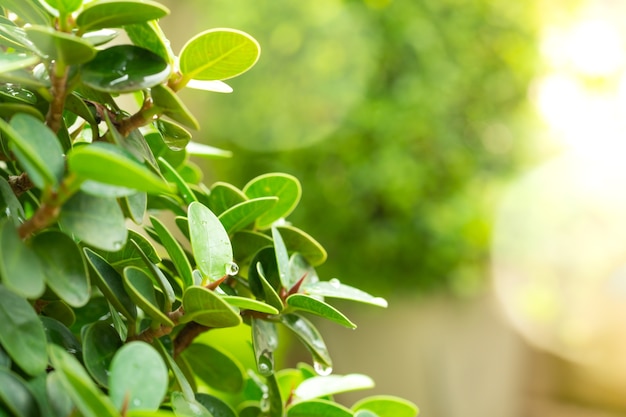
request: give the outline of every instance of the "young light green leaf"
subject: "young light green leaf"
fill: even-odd
[[[230,235],[254,223],[254,221],[272,208],[277,203],[278,199],[277,197],[262,197],[244,201],[231,207],[219,215],[219,218],[229,235]]]
[[[91,61],[96,55],[97,50],[92,44],[74,35],[58,31],[48,26],[33,26],[24,28],[28,37],[45,59],[56,61],[65,65],[79,65]]]
[[[131,266],[125,268],[123,274],[124,279],[123,281],[126,291],[135,304],[143,310],[145,314],[157,322],[163,325],[172,327],[175,325],[170,318],[162,312],[157,300],[153,283],[149,276],[141,269]]]
[[[208,206],[213,213],[220,215],[227,210],[232,207],[247,200],[246,195],[240,190],[231,184],[220,182],[218,182],[212,185],[209,196]]]
[[[169,87],[162,85],[157,85],[151,89],[150,94],[155,105],[162,109],[164,114],[187,127],[197,130],[199,129],[199,124],[197,120],[190,111],[178,97]],[[185,144],[189,142],[189,137]]]
[[[48,25],[51,19],[40,5],[33,1],[13,0],[3,0],[2,6],[13,12],[22,19],[27,22],[34,24]]]
[[[386,308],[387,306],[387,301],[383,298],[379,297],[375,297],[361,290],[342,283],[336,279],[332,279],[329,281],[321,281],[303,285],[302,290],[303,293],[312,295],[332,298],[343,299],[360,302]]]
[[[242,320],[238,312],[219,296],[214,292],[206,288],[198,286],[191,286],[185,290],[182,301],[185,313],[180,322],[186,322],[193,321],[205,326],[218,328],[227,327],[232,327],[241,324]]]
[[[189,205],[188,211],[189,231],[191,244],[197,267],[209,280],[214,281],[220,279],[229,272],[231,263],[233,262],[233,255],[231,243],[227,233],[219,219],[210,210],[200,203],[194,202]]]
[[[260,55],[260,47],[257,41],[246,33],[232,29],[213,29],[201,33],[192,38],[184,45],[180,53],[180,70],[186,80],[223,80],[235,77],[249,70],[257,61]]]
[[[191,138],[191,134],[186,130],[177,124],[161,119],[156,119],[155,125],[160,133],[161,133],[165,143],[172,151],[179,151],[184,150]]]
[[[380,417],[416,417],[419,413],[418,407],[410,401],[398,397],[385,395],[378,395],[365,398],[359,401],[352,406],[352,410],[356,411],[365,410],[371,411]]]
[[[347,375],[338,375],[318,376],[304,380],[294,391],[295,396],[303,400],[310,400],[316,398],[324,397],[346,392],[374,388],[374,382],[370,377],[360,374],[349,374]]]
[[[46,343],[46,337],[43,326],[37,315],[30,304],[25,299],[0,285],[0,330],[0,344],[15,363],[26,373],[33,376],[45,371],[47,366]]]
[[[311,296],[302,294],[293,294],[286,299],[286,303],[289,308],[310,313],[327,319],[352,329],[356,328],[357,326],[338,310],[332,306]]]
[[[272,315],[278,314],[279,312],[276,308],[264,302],[259,301],[251,298],[236,296],[225,295],[221,298],[231,305],[242,309],[260,312]]]
[[[229,158],[232,156],[232,152],[192,141],[187,144],[186,150],[189,155],[198,157],[202,157],[208,159],[225,158]]]
[[[132,45],[116,45],[98,52],[95,57],[82,67],[81,78],[83,83],[96,90],[111,93],[123,93],[136,91],[147,88],[153,87],[167,80],[171,71],[170,65],[159,56],[148,50]]]
[[[138,342],[132,342],[123,346],[115,355],[111,363],[109,380],[110,384],[109,396],[114,404],[119,410],[126,406],[128,410],[147,410],[154,411],[158,409],[166,393],[168,385],[168,370],[162,358],[156,350],[146,343]]]
[[[164,246],[176,268],[185,288],[193,285],[192,268],[187,257],[184,250],[180,244],[169,231],[165,225],[156,218],[151,216],[150,219],[153,226],[160,239],[162,245]]]
[[[32,245],[44,269],[47,283],[50,288],[64,301],[71,306],[80,307],[86,304],[90,297],[90,283],[86,264],[80,249],[70,236],[59,231],[51,230],[37,234],[33,239]]]
[[[45,287],[45,272],[41,263],[35,252],[21,240],[16,229],[10,221],[4,221],[0,226],[0,246],[2,249],[0,252],[0,278],[3,284],[9,289],[23,297],[33,299],[40,297],[44,293]]]
[[[63,15],[66,15],[73,12],[78,10],[82,6],[83,2],[82,0],[45,0],[46,3],[58,11]]]
[[[28,417],[37,417],[42,415],[34,395],[26,383],[22,378],[6,369],[0,368],[0,402],[3,406],[0,410],[0,414],[8,416],[10,414],[1,414],[9,411],[11,416]]]
[[[243,389],[245,380],[245,371],[240,363],[234,358],[226,352],[208,345],[197,343],[193,343],[183,352],[183,356],[193,370],[196,376],[210,387],[219,391],[230,393],[238,393]]]
[[[353,413],[348,409],[341,405],[327,400],[318,399],[306,401],[296,403],[287,409],[286,417],[309,417],[313,416],[336,417],[352,417]]]
[[[105,28],[120,27],[127,25],[159,19],[169,14],[169,10],[162,5],[156,2],[148,0],[100,0],[88,3],[77,17],[76,22],[82,32]]]
[[[123,27],[132,43],[137,46],[150,50],[161,57],[172,66],[174,59],[174,54],[171,49],[169,42],[156,20],[152,20],[150,21],[142,22],[123,26]]]
[[[109,387],[109,371],[113,357],[116,353],[124,344],[116,330],[108,323],[101,321],[96,321],[87,327],[83,332],[83,360],[86,368],[97,383],[105,387]]]
[[[249,198],[254,198],[272,196],[277,196],[279,200],[275,207],[257,220],[257,227],[262,229],[270,227],[275,221],[288,216],[298,204],[302,193],[299,181],[294,177],[290,175],[281,173],[271,173],[257,177],[248,183],[243,190],[244,194]]]
[[[95,385],[83,367],[77,359],[58,346],[54,345],[48,345],[48,352],[52,365],[56,371],[61,384],[83,416],[88,417],[117,417],[119,414],[107,396],[102,393]]]
[[[257,369],[261,375],[266,376],[272,375],[274,372],[274,360],[273,353],[278,347],[278,334],[276,324],[272,322],[260,319],[252,318],[251,322],[253,347],[256,361]]]
[[[274,244],[274,248],[276,259],[276,263],[280,281],[283,287],[290,290],[300,277],[294,277],[290,274],[289,257],[286,247],[279,231],[274,227],[271,228],[272,237]]]
[[[78,192],[63,205],[59,218],[59,223],[64,231],[73,235],[78,239],[97,248],[110,251],[116,251],[122,248],[127,239],[127,230],[123,213],[115,199],[95,197],[84,193]]]
[[[308,234],[298,228],[292,226],[282,225],[280,226],[275,226],[280,233],[285,245],[289,250],[291,252],[298,252],[307,260],[310,265],[315,266],[323,264],[327,258],[327,252],[315,239]]]
[[[151,193],[169,193],[173,191],[171,186],[145,166],[137,161],[132,155],[117,146],[107,143],[97,143],[74,148],[68,156],[68,165],[70,170],[82,178],[96,181],[106,184],[130,188]]]

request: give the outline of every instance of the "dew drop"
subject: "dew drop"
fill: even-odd
[[[340,280],[336,278],[333,278],[328,281],[329,283],[332,287],[337,289],[340,288],[341,284]]]
[[[324,364],[314,361],[313,366],[316,373],[321,376],[327,376],[331,374],[333,370],[331,366],[328,366]]]
[[[269,376],[273,374],[273,366],[274,362],[272,353],[268,351],[264,351],[258,358],[258,369],[259,373],[263,376]]]
[[[114,251],[117,251],[123,248],[125,242],[119,241],[115,241],[112,246],[113,246]]]
[[[225,271],[226,275],[232,276],[237,275],[237,274],[239,271],[239,267],[236,263],[232,262],[230,262],[225,265]]]
[[[137,398],[136,398],[134,399],[133,399],[132,403],[135,409],[136,408],[141,407],[142,403],[141,399]]]
[[[267,413],[268,412],[270,408],[270,404],[269,395],[267,392],[264,392],[259,405],[260,408],[263,413]]]

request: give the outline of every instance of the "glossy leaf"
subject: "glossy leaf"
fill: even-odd
[[[156,297],[155,291],[152,280],[143,270],[132,266],[124,268],[124,287],[130,297],[136,305],[142,309],[144,313],[160,324],[172,327],[175,325],[170,318],[162,312]]]
[[[279,231],[285,245],[288,248],[289,252],[298,252],[313,266],[317,266],[323,264],[327,258],[327,252],[313,237],[298,228],[291,226],[276,226],[276,229]]]
[[[33,248],[37,254],[44,269],[47,284],[61,299],[71,306],[76,307],[82,306],[88,302],[90,297],[90,283],[86,265],[80,249],[72,239],[64,233],[53,230],[38,233],[33,239]]]
[[[245,380],[245,372],[241,364],[228,354],[212,346],[198,343],[193,343],[183,352],[183,356],[193,371],[196,376],[210,387],[219,391],[230,393],[238,393],[243,389]]]
[[[286,247],[279,231],[274,226],[271,229],[272,238],[274,243],[274,250],[276,258],[276,264],[282,288],[291,289],[300,277],[295,277],[290,274],[289,257]]]
[[[97,29],[117,27],[159,19],[169,14],[169,10],[162,5],[156,2],[148,0],[99,0],[87,4],[80,14],[76,17],[76,22],[82,32],[85,32]]]
[[[234,89],[227,84],[221,81],[217,80],[191,80],[187,83],[186,87],[198,90],[208,91],[222,93],[232,93]]]
[[[100,30],[93,31],[83,34],[82,38],[94,46],[98,46],[103,45],[115,39],[118,35],[118,31],[111,29],[102,29]]]
[[[83,333],[83,360],[86,368],[96,382],[105,387],[109,387],[109,369],[113,358],[117,351],[124,345],[117,331],[108,323],[101,321],[97,321],[88,326]]]
[[[256,40],[246,33],[232,29],[213,29],[201,33],[189,40],[183,47],[180,53],[180,71],[186,79],[207,80],[224,80],[240,75],[252,67],[258,59],[260,54],[260,47]]]
[[[209,195],[209,207],[215,214],[220,215],[225,211],[234,206],[247,200],[246,195],[240,190],[234,186],[227,183],[217,182],[211,187],[211,191]]]
[[[147,267],[155,281],[161,290],[165,298],[163,307],[164,311],[170,311],[172,305],[176,300],[174,289],[163,273],[149,258],[143,251],[137,242],[133,239],[132,244],[140,254],[144,261],[145,266]]]
[[[189,399],[185,397],[182,393],[175,391],[171,393],[171,402],[174,412],[177,417],[214,417],[207,409],[194,399]]]
[[[45,0],[46,3],[64,15],[71,13],[79,9],[82,5],[83,1],[81,0]]]
[[[47,340],[48,343],[52,343],[62,347],[68,352],[72,352],[77,355],[81,355],[83,347],[81,343],[71,331],[71,330],[58,320],[45,316],[41,316],[40,319],[44,328]]]
[[[232,307],[218,295],[214,292],[203,287],[197,286],[193,286],[186,289],[183,295],[183,305],[185,313],[180,322],[185,322],[194,321],[205,326],[218,328],[225,327],[231,327],[239,325],[242,321],[237,311]]]
[[[10,10],[24,20],[33,24],[41,24],[45,25],[50,22],[50,18],[46,14],[42,7],[33,1],[13,0],[3,0],[2,6]]]
[[[243,191],[248,198],[254,198],[272,196],[277,196],[279,200],[275,207],[257,220],[257,226],[260,228],[269,228],[275,221],[288,216],[298,204],[301,196],[301,186],[298,180],[291,175],[279,173],[272,173],[259,176],[251,181],[244,187]]]
[[[48,351],[52,365],[56,371],[61,385],[84,417],[117,417],[119,414],[107,396],[102,393],[95,385],[87,373],[78,360],[58,346],[54,345],[48,345]]]
[[[232,152],[192,141],[190,141],[186,148],[187,153],[192,156],[201,157],[207,159],[225,158],[229,158],[232,156]]]
[[[281,311],[283,310],[284,306],[282,300],[273,285],[266,279],[262,264],[259,262],[252,264],[257,266],[254,270],[251,266],[251,270],[249,276],[249,281],[251,289],[256,296],[266,301],[270,305]]]
[[[196,400],[206,408],[210,412],[213,417],[238,417],[235,411],[226,403],[217,397],[207,394],[202,393],[198,393],[196,396]]]
[[[111,364],[109,380],[110,384],[109,394],[114,405],[120,410],[124,405],[129,410],[139,409],[154,411],[158,409],[166,393],[169,381],[167,368],[163,360],[157,351],[147,343],[139,342],[132,342],[125,345],[116,353]]]
[[[48,373],[46,379],[46,386],[47,398],[49,403],[52,416],[69,416],[73,412],[77,412],[70,396],[63,386],[60,379],[59,372],[53,371]]]
[[[21,104],[29,104],[33,105],[37,103],[37,98],[29,89],[22,88],[18,85],[9,84],[5,84],[0,86],[0,101],[14,102]]]
[[[198,201],[195,195],[191,189],[188,184],[168,162],[163,158],[159,157],[158,163],[165,178],[169,181],[175,184],[178,190],[178,193],[183,200],[185,204],[190,204],[195,201]]]
[[[190,111],[178,97],[169,87],[162,85],[157,85],[151,89],[151,96],[154,104],[162,110],[165,115],[187,127],[197,130],[200,128],[199,124],[197,120]],[[185,145],[189,142],[189,138],[186,139]]]
[[[38,187],[55,186],[63,174],[64,168],[63,151],[55,135],[38,118],[25,114],[17,114],[11,120],[10,125],[0,118],[0,130],[9,140],[9,147],[28,174],[31,181]]]
[[[46,59],[57,61],[65,65],[78,65],[91,61],[96,55],[96,50],[92,44],[74,35],[59,31],[47,26],[32,26],[25,28],[27,36],[33,43],[37,49]]]
[[[275,375],[270,375],[266,378],[267,384],[267,388],[269,408],[268,417],[284,417],[284,401],[286,400],[281,397],[280,387],[278,385]]]
[[[23,297],[28,298],[35,299],[41,296],[45,289],[45,272],[41,263],[35,252],[21,240],[16,229],[10,221],[4,221],[0,226],[0,246],[2,249],[0,252],[0,277],[4,285],[9,289]]]
[[[70,170],[82,178],[96,181],[106,184],[130,188],[151,193],[168,193],[173,190],[167,183],[145,166],[137,161],[132,155],[117,146],[107,143],[97,143],[74,148],[68,156],[68,165]]]
[[[178,151],[183,150],[189,142],[191,138],[191,134],[186,130],[177,124],[161,119],[156,119],[155,124],[160,133],[161,133],[165,143],[171,150]]]
[[[198,202],[194,202],[189,205],[188,212],[189,230],[191,244],[197,267],[198,267],[205,277],[212,281],[218,280],[228,273],[230,266],[233,261],[233,255],[231,243],[227,233],[219,219],[207,208]]]
[[[30,375],[36,375],[44,371],[47,366],[46,343],[46,337],[43,326],[37,315],[29,303],[23,298],[8,290],[4,286],[0,286],[0,331],[0,344],[15,363],[26,373]]]
[[[121,250],[113,252],[102,251],[98,251],[99,255],[103,257],[113,268],[120,271],[126,266],[135,266],[144,267],[143,255],[147,256],[151,263],[158,264],[161,260],[154,247],[147,237],[129,228],[128,233],[128,238]],[[137,246],[133,245],[132,242],[133,240]],[[141,254],[137,247],[141,248]]]
[[[249,298],[237,296],[231,296],[225,295],[221,297],[228,303],[233,306],[237,307],[241,309],[249,310],[274,315],[280,313],[277,309],[270,305],[266,303]]]
[[[372,411],[379,417],[416,417],[419,413],[419,408],[409,401],[399,397],[384,395],[378,395],[365,398],[359,401],[352,406],[353,411],[366,410]]]
[[[148,50],[132,45],[116,45],[98,52],[94,58],[82,67],[81,77],[83,83],[96,90],[112,93],[121,93],[130,92],[152,87],[165,81],[169,77],[171,69],[168,63],[159,56]]]
[[[324,369],[332,369],[332,361],[330,357],[325,343],[320,333],[311,322],[298,315],[292,314],[285,314],[280,317],[282,323],[295,333],[295,334],[307,348],[312,355],[316,368]]]
[[[257,218],[261,216],[273,207],[279,199],[275,197],[262,197],[244,201],[231,207],[219,215],[220,220],[229,234],[232,234],[254,223]]]
[[[332,306],[324,302],[310,296],[302,294],[293,294],[286,299],[286,303],[289,308],[310,313],[335,322],[349,328],[355,329],[357,326],[338,310]]]
[[[253,318],[251,321],[253,348],[258,372],[264,376],[268,376],[274,374],[274,360],[273,353],[278,347],[278,334],[276,324],[272,322],[260,319]]]
[[[308,400],[316,398],[324,397],[346,392],[374,388],[374,382],[370,377],[360,374],[350,374],[346,375],[338,375],[318,376],[304,380],[295,390],[294,393],[297,397],[303,400]]]
[[[309,417],[313,416],[336,417],[352,417],[353,413],[345,407],[339,404],[327,400],[317,399],[297,403],[287,409],[286,417]]]
[[[156,20],[152,20],[144,22],[127,25],[124,25],[124,29],[132,43],[138,46],[149,50],[158,55],[171,65],[174,60],[174,54],[165,35]]]
[[[19,53],[4,53],[0,55],[0,73],[4,73],[17,70],[22,68],[26,68],[36,64],[41,60],[36,56]]]
[[[5,412],[2,410],[10,411],[12,415],[20,417],[39,417],[41,414],[34,396],[25,381],[21,378],[7,369],[0,369],[0,405],[4,406],[0,409],[0,413]]]
[[[97,248],[110,251],[116,251],[121,249],[126,241],[128,232],[125,223],[124,215],[115,199],[97,197],[86,194],[82,192],[78,192],[63,205],[59,218],[59,222],[63,230],[74,235],[78,239]]]
[[[322,281],[304,285],[302,289],[302,293],[318,296],[356,301],[377,306],[386,308],[388,304],[384,298],[379,297],[375,297],[365,292],[342,283],[336,279],[332,279],[329,281]]]
[[[175,381],[178,386],[182,391],[181,395],[186,399],[192,401],[194,400],[194,391],[190,383],[185,376],[181,369],[176,362],[168,352],[163,344],[158,338],[153,344],[153,345],[157,350],[165,361],[168,367],[172,372]]]
[[[156,218],[151,216],[150,219],[153,226],[160,239],[161,243],[165,248],[175,266],[177,271],[183,282],[185,288],[193,285],[192,269],[191,265],[184,250],[180,244],[163,223]]]

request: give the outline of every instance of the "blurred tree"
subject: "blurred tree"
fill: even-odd
[[[492,202],[504,178],[518,168],[525,155],[524,123],[527,91],[537,62],[534,5],[532,1],[466,0],[320,0],[315,2],[223,0],[177,2],[175,8],[190,10],[185,22],[164,21],[163,26],[176,25],[178,31],[192,31],[208,24],[239,27],[257,37],[264,48],[260,63],[247,77],[233,81],[233,95],[190,97],[200,118],[206,115],[204,136],[210,144],[235,150],[235,162],[215,163],[208,167],[218,177],[239,178],[240,185],[259,173],[276,170],[292,173],[301,179],[305,192],[302,206],[293,220],[313,231],[332,256],[319,273],[340,277],[347,283],[359,283],[364,289],[393,292],[394,288],[423,290],[446,289],[461,293],[475,291],[485,282]],[[200,8],[202,3],[207,16],[193,16]]]

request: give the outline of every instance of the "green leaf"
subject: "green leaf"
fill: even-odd
[[[231,296],[225,295],[221,297],[228,303],[241,309],[250,310],[264,313],[274,315],[280,313],[277,309],[270,305],[264,302],[259,301],[249,298],[237,296]]]
[[[129,228],[128,233],[128,238],[122,250],[113,252],[101,251],[97,251],[100,256],[105,260],[114,268],[120,272],[124,267],[133,265],[140,267],[146,266],[142,255],[147,256],[151,263],[157,264],[162,261],[151,242],[143,235]],[[142,248],[140,253],[137,247]],[[136,247],[132,242],[133,240],[137,245]]]
[[[150,259],[143,251],[137,242],[133,239],[132,244],[140,254],[143,259],[144,263],[147,267],[151,273],[154,280],[157,284],[165,297],[164,304],[164,311],[170,311],[172,305],[176,300],[174,289],[163,273]]]
[[[242,322],[241,318],[237,311],[226,302],[223,298],[212,291],[206,288],[198,286],[191,286],[185,290],[182,301],[185,313],[180,322],[185,322],[194,321],[205,326],[218,328],[238,326]]]
[[[125,404],[128,410],[140,409],[154,411],[158,409],[166,393],[169,381],[167,368],[162,358],[156,350],[145,342],[132,342],[123,346],[115,355],[111,364],[109,380],[110,384],[109,394],[113,403],[120,410]]]
[[[122,248],[127,239],[127,230],[123,214],[116,200],[108,198],[95,197],[84,193],[78,192],[63,205],[59,218],[59,223],[64,231],[72,234],[78,239],[85,243],[104,250],[116,251]]]
[[[280,317],[282,323],[288,328],[293,331],[296,335],[312,354],[315,369],[318,374],[326,375],[332,371],[332,361],[330,357],[325,343],[321,335],[311,322],[295,314],[285,314]]]
[[[174,63],[174,54],[171,49],[169,42],[155,19],[150,21],[137,23],[129,25],[124,25],[124,29],[132,43],[138,46],[149,50],[158,55],[171,65]]]
[[[97,51],[91,43],[74,35],[58,31],[48,26],[31,26],[24,29],[28,37],[33,43],[37,49],[46,59],[56,61],[65,65],[79,65],[91,61],[96,55]]]
[[[159,157],[158,161],[161,171],[166,179],[171,182],[175,184],[178,190],[178,193],[183,200],[186,205],[190,204],[195,201],[198,201],[195,195],[187,183],[178,173],[163,157]]]
[[[135,304],[142,309],[144,313],[160,324],[172,327],[175,325],[170,318],[162,312],[157,300],[153,283],[149,276],[142,270],[138,268],[130,266],[125,268],[123,274],[124,278],[123,283],[128,294]]]
[[[74,148],[68,156],[68,165],[70,170],[82,178],[96,181],[106,184],[130,188],[151,193],[168,193],[172,192],[171,186],[145,166],[137,161],[131,154],[117,146],[107,143],[97,143]]]
[[[78,409],[84,417],[117,417],[119,414],[107,396],[104,395],[95,385],[87,373],[78,360],[58,346],[54,345],[48,345],[48,352],[52,365],[57,372],[59,381]]]
[[[169,14],[169,10],[162,5],[156,2],[148,0],[99,0],[87,4],[82,11],[76,18],[76,22],[82,32],[105,28],[117,27],[159,19]]]
[[[235,260],[240,267],[240,276],[243,272],[247,277],[247,267],[256,253],[263,248],[273,245],[270,237],[265,234],[257,232],[245,230],[241,230],[232,234],[231,241]]]
[[[50,19],[47,15],[43,8],[33,1],[13,0],[3,0],[2,6],[10,10],[25,21],[34,24],[39,24],[46,25],[50,23]]]
[[[80,249],[72,239],[64,233],[53,230],[38,233],[33,239],[33,248],[37,253],[45,272],[47,284],[61,299],[71,306],[78,307],[85,305],[90,299],[90,284],[86,265]]]
[[[215,214],[219,215],[234,206],[247,200],[248,199],[244,193],[234,186],[227,183],[218,182],[213,184],[209,196],[209,207]]]
[[[154,123],[160,133],[161,133],[165,143],[170,150],[177,151],[183,150],[189,142],[191,138],[191,134],[186,130],[177,124],[161,119],[157,119]]]
[[[294,177],[290,175],[281,173],[271,173],[257,177],[249,182],[243,189],[244,194],[249,198],[255,198],[271,196],[277,196],[279,200],[275,207],[257,220],[257,227],[262,229],[270,227],[275,221],[288,216],[296,207],[301,197],[301,186],[298,180]]]
[[[23,297],[33,299],[40,297],[44,293],[45,287],[45,272],[35,252],[22,241],[19,236],[17,231],[11,222],[5,221],[0,224],[0,246],[2,249],[0,252],[0,277],[4,285],[9,289]]]
[[[301,290],[303,293],[311,295],[355,301],[373,305],[386,308],[388,304],[384,298],[379,297],[375,297],[365,292],[342,283],[336,279],[332,279],[329,281],[321,281],[303,285]]]
[[[200,128],[199,124],[197,120],[190,111],[178,97],[169,87],[162,85],[157,85],[151,89],[151,97],[155,105],[162,109],[164,114],[187,127],[197,130]],[[185,145],[189,142],[190,135],[186,140]],[[181,148],[185,146],[177,146]]]
[[[192,268],[183,248],[180,244],[169,231],[166,226],[156,218],[151,216],[150,219],[153,226],[160,239],[161,243],[165,248],[175,266],[178,273],[183,283],[185,289],[193,284]]]
[[[245,371],[240,363],[229,354],[214,347],[198,343],[193,343],[188,348],[183,351],[183,356],[190,366],[196,376],[210,387],[219,391],[230,393],[238,393],[243,389],[245,380]]]
[[[167,80],[171,71],[170,65],[159,56],[148,50],[132,45],[116,45],[100,51],[96,55],[94,59],[83,65],[81,75],[83,83],[96,90],[112,93],[123,93],[136,91],[155,86]]]
[[[46,376],[46,386],[47,396],[52,414],[52,416],[69,416],[73,412],[77,412],[70,396],[63,386],[60,379],[59,372],[53,371]]]
[[[4,73],[17,70],[23,68],[31,67],[37,64],[41,60],[37,56],[20,53],[4,53],[0,55],[0,73]]]
[[[15,363],[26,373],[33,376],[45,371],[47,366],[46,343],[46,337],[43,326],[37,315],[29,303],[23,298],[8,290],[4,286],[0,286],[0,331],[0,344]]]
[[[232,93],[234,89],[227,84],[221,81],[217,80],[190,80],[185,87],[198,90],[207,91],[222,93]]]
[[[53,343],[63,348],[69,352],[75,352],[76,355],[82,355],[82,344],[74,335],[69,328],[59,321],[53,318],[46,316],[40,316],[40,319],[43,325],[47,340],[48,343]]]
[[[274,248],[276,259],[276,264],[280,280],[282,287],[290,290],[300,277],[293,277],[290,273],[289,260],[289,256],[283,240],[280,234],[276,228],[272,227],[271,229],[272,237],[274,244]]]
[[[284,401],[281,397],[280,387],[278,385],[275,375],[271,375],[266,378],[268,391],[269,410],[268,417],[284,417],[283,408]]]
[[[308,295],[300,294],[293,294],[286,299],[287,306],[293,309],[306,312],[311,313],[335,322],[349,328],[353,329],[357,327],[354,323],[349,320],[345,315],[332,306]]]
[[[103,45],[109,42],[114,39],[118,36],[118,31],[111,29],[102,29],[86,33],[81,37],[94,46],[98,46]]]
[[[36,96],[29,90],[21,87],[17,85],[9,84],[5,84],[0,86],[0,101],[14,102],[20,104],[25,104],[36,105],[38,100]],[[35,116],[41,120],[39,111],[35,113],[40,116]]]
[[[355,417],[379,417],[378,415],[368,410],[358,410],[360,411],[356,411],[354,414]]]
[[[273,353],[278,347],[278,334],[276,324],[272,322],[260,319],[252,318],[251,323],[253,348],[258,372],[264,376],[268,376],[274,374],[274,360]]]
[[[124,211],[131,220],[137,225],[141,225],[143,221],[147,207],[147,194],[144,192],[136,192],[132,194],[125,196],[120,199],[120,203]]]
[[[109,369],[113,358],[117,351],[124,345],[117,331],[108,323],[102,321],[98,321],[88,326],[83,332],[83,360],[86,368],[97,383],[105,387],[110,387],[110,380]]]
[[[244,201],[231,207],[219,215],[219,218],[228,234],[232,234],[254,223],[254,221],[272,208],[277,203],[278,199],[277,197],[262,197]]]
[[[206,159],[226,158],[230,158],[232,156],[232,152],[192,141],[190,141],[186,148],[187,153],[191,156],[202,157]]]
[[[175,391],[171,393],[171,402],[174,412],[177,417],[214,417],[209,411],[196,400],[194,398],[190,399],[186,398],[182,393]]]
[[[64,171],[63,151],[58,140],[51,130],[44,125],[39,119],[27,114],[16,114],[11,120],[10,125],[0,118],[0,130],[9,140],[9,147],[29,176],[30,180],[39,188],[44,188],[48,186],[56,186]]]
[[[8,369],[0,369],[0,405],[5,406],[0,409],[0,413],[7,409],[15,416],[22,417],[39,417],[41,414],[34,395],[24,380],[15,374],[11,373]]]
[[[260,47],[257,41],[246,33],[232,29],[213,29],[201,33],[189,40],[183,47],[180,53],[180,69],[185,79],[208,80],[223,80],[235,77],[249,70],[257,61],[260,55]]]
[[[419,413],[418,407],[410,401],[398,397],[385,395],[378,395],[365,398],[359,401],[352,406],[353,411],[366,410],[372,411],[379,417],[416,417]]]
[[[213,417],[238,417],[235,411],[226,403],[217,397],[208,394],[200,393],[196,393],[196,400],[206,408],[210,412]]]
[[[270,305],[281,311],[283,310],[284,306],[280,297],[276,290],[265,277],[262,264],[259,262],[252,264],[257,266],[253,270],[252,267],[249,276],[249,281],[251,289],[256,296],[266,301]]]
[[[304,380],[295,390],[294,393],[297,397],[303,400],[308,400],[316,398],[324,397],[346,392],[374,388],[374,382],[370,377],[360,374],[350,374],[346,375],[338,375],[318,376]]]
[[[75,323],[76,319],[76,315],[73,309],[63,301],[59,300],[54,300],[56,301],[51,301],[43,307],[42,312],[45,316],[56,320],[69,327]]]
[[[289,252],[297,252],[304,256],[310,265],[315,266],[323,264],[327,258],[327,252],[315,239],[308,234],[298,228],[291,226],[275,226],[280,233],[285,245],[289,250]]]
[[[309,417],[313,416],[336,417],[352,417],[353,413],[345,407],[339,404],[326,400],[317,399],[316,400],[305,401],[297,403],[288,408],[286,415],[288,417]]]
[[[198,267],[205,277],[212,281],[216,281],[229,273],[233,259],[232,247],[227,233],[219,219],[207,208],[198,202],[194,202],[189,205],[188,211],[189,231],[192,250]]]

